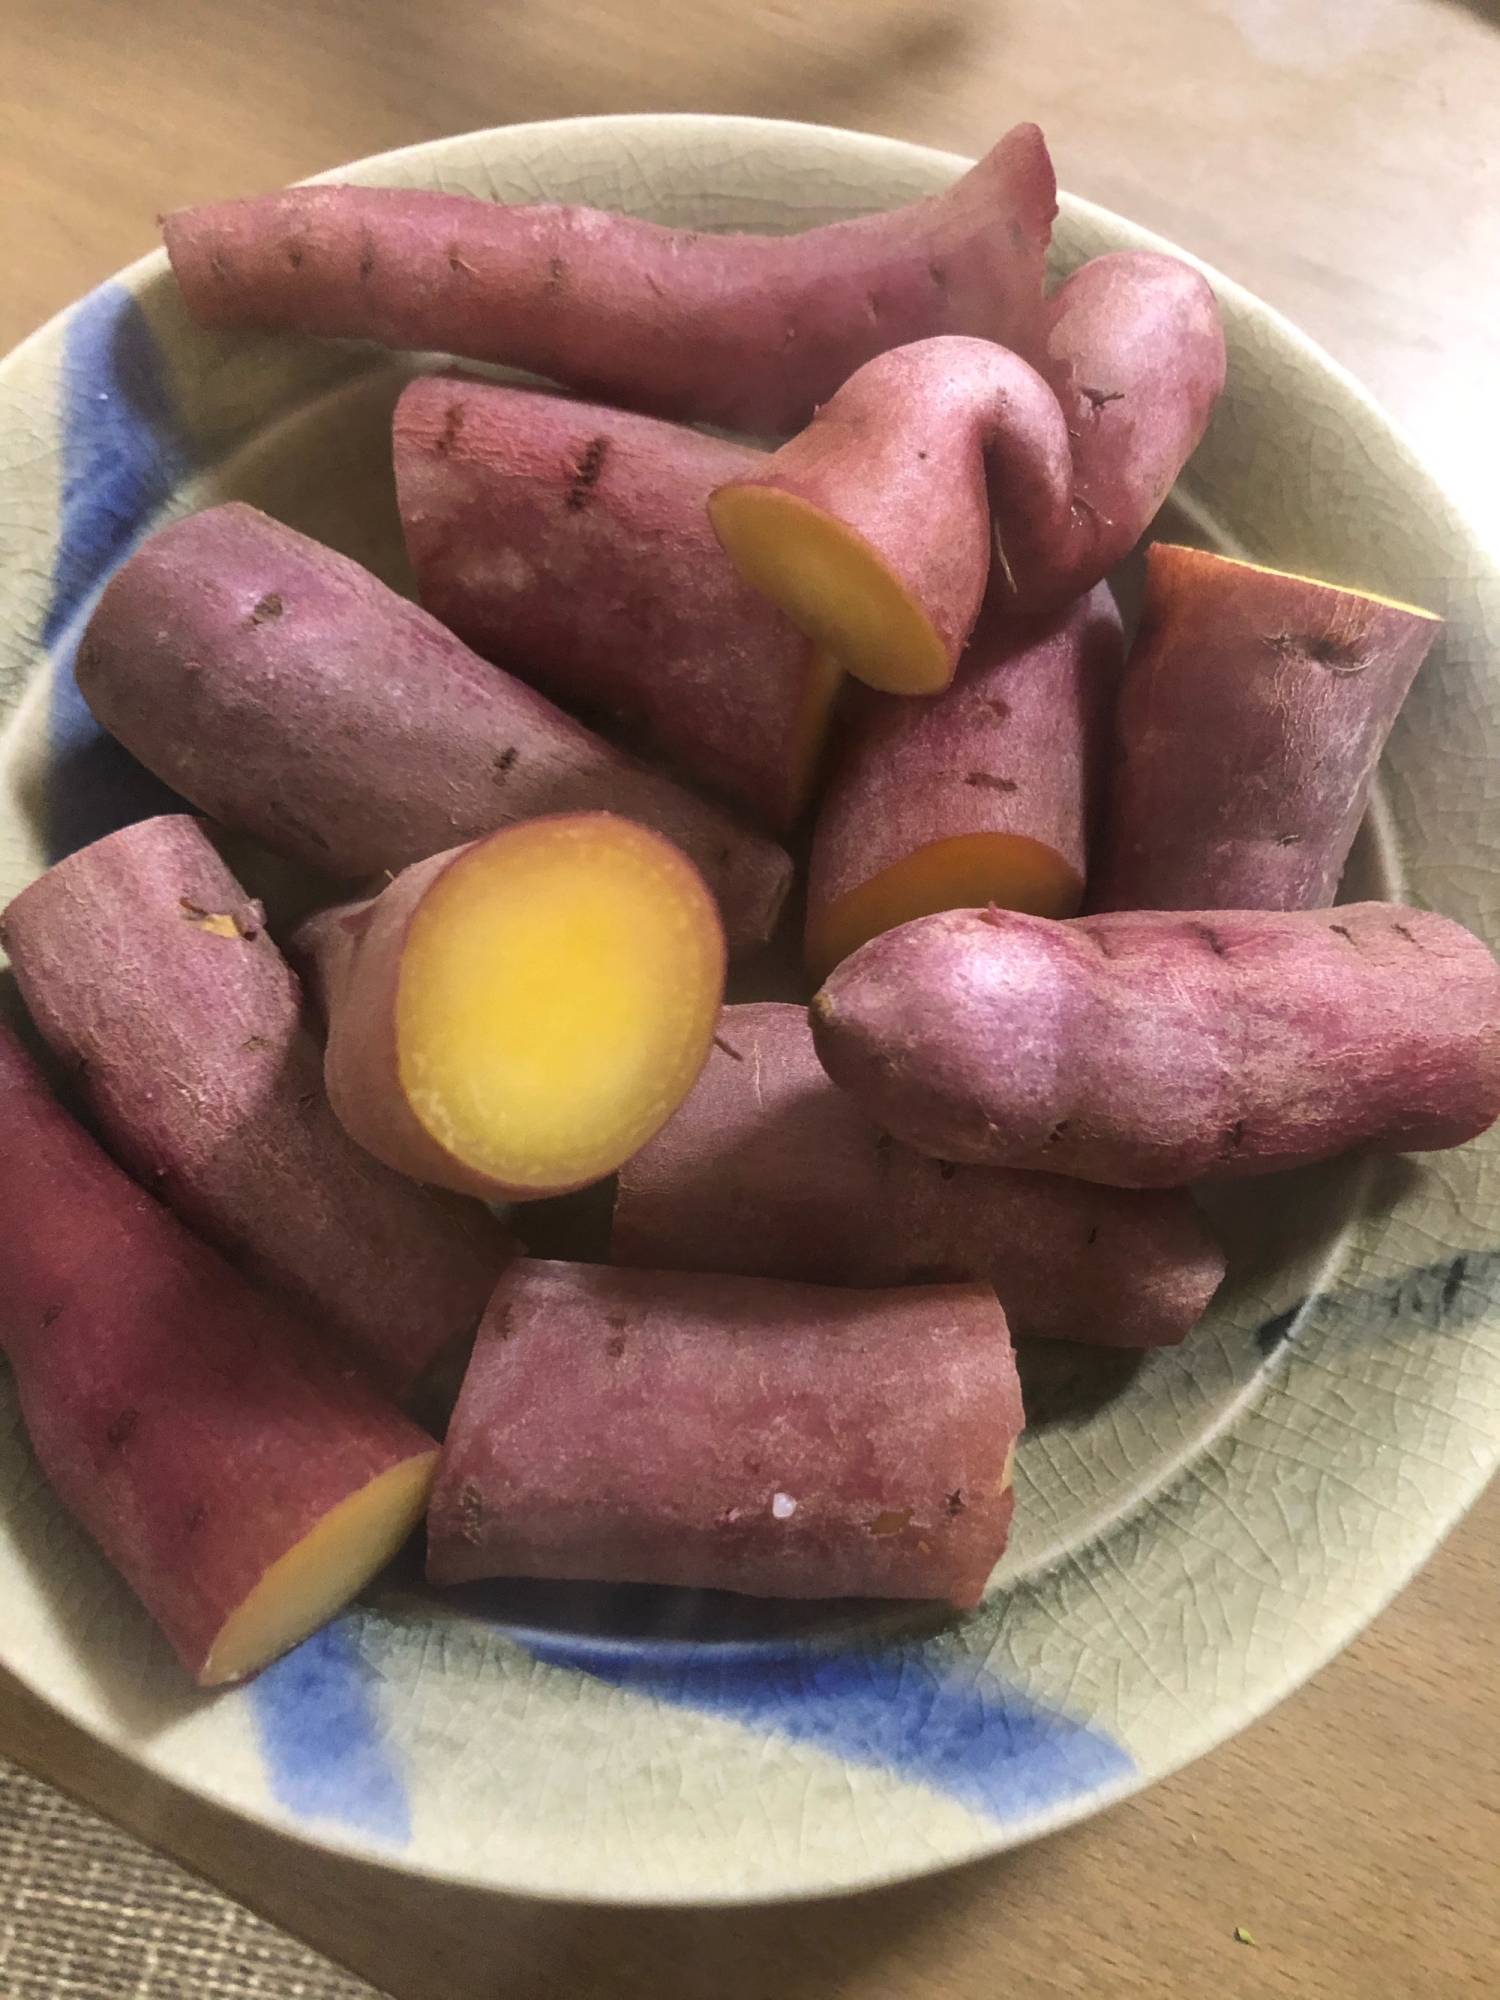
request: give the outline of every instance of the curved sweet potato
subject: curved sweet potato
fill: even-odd
[[[415,1178],[489,1199],[532,1199],[577,1189],[610,1174],[662,1124],[691,1088],[707,1059],[723,989],[725,953],[717,914],[701,878],[671,844],[634,823],[602,813],[533,820],[410,868],[370,902],[319,913],[301,926],[291,946],[298,961],[312,961],[311,983],[329,1022],[324,1074],[332,1108],[355,1139],[386,1164]]]
[[[1145,601],[1116,712],[1117,755],[1107,819],[1087,900],[1096,909],[1316,908],[1330,905],[1365,807],[1382,747],[1442,620],[1407,605],[1187,548],[1155,543],[1148,551]]]
[[[123,1174],[54,1101],[21,1044],[0,1024],[0,1345],[12,1365],[31,1445],[60,1499],[131,1585],[196,1680],[208,1686],[245,1678],[328,1620],[387,1562],[422,1516],[438,1456],[433,1442],[300,1322],[268,1301]]]
[[[472,654],[430,614],[400,597],[359,565],[247,506],[233,503],[187,517],[151,537],[111,579],[88,626],[77,660],[77,682],[94,714],[138,759],[200,810],[344,881],[389,874],[507,824],[561,811],[606,810],[666,834],[696,863],[720,904],[732,950],[751,949],[769,937],[792,876],[784,851],[725,812],[614,749],[527,687]]]
[[[1061,1175],[959,1165],[922,1156],[874,1126],[849,1094],[836,1088],[818,1061],[804,1007],[759,1002],[724,1009],[705,1070],[681,1108],[620,1171],[610,1255],[615,1264],[662,1269],[712,1271],[860,1288],[980,1279],[994,1287],[1015,1338],[1059,1339],[1126,1348],[1173,1344],[1188,1334],[1224,1276],[1224,1259],[1185,1192],[1107,1189]]]
[[[1361,1150],[1436,1150],[1465,1143],[1500,1117],[1500,970],[1486,946],[1456,923],[1432,913],[1370,902],[1317,912],[1121,912],[1055,922],[1014,912],[946,912],[875,938],[837,969],[811,1005],[816,1048],[829,1073],[877,1123],[920,1150],[951,1160],[1049,1170],[1124,1187],[1167,1187],[1193,1178],[1260,1174]]]
[[[674,1584],[797,1598],[841,1595],[944,1598],[964,1607],[978,1602],[1004,1546],[1014,1502],[1012,1460],[1024,1416],[1004,1315],[987,1285],[930,1286],[898,1291],[848,1291],[751,1279],[521,1260],[503,1278],[485,1320],[450,1428],[429,1515],[428,1578],[437,1583],[520,1575]]]
[[[197,821],[165,816],[132,825],[62,860],[13,900],[0,920],[0,938],[38,1031],[71,1073],[114,1156],[145,1186],[256,1283],[280,1291],[315,1323],[339,1335],[391,1393],[404,1398],[433,1363],[473,1332],[514,1243],[481,1206],[418,1186],[376,1162],[349,1138],[330,1108],[322,1082],[322,1050],[304,1022],[299,984]]]
[[[525,368],[604,401],[755,434],[796,430],[863,361],[884,350],[940,331],[968,332],[1034,352],[1040,341],[1045,259],[1056,209],[1055,176],[1039,129],[1021,124],[945,192],[891,211],[778,237],[703,234],[580,207],[503,205],[437,192],[351,186],[306,187],[179,210],[162,221],[167,251],[193,317],[214,330],[286,331],[362,338]]]
[[[815,980],[873,935],[935,910],[993,904],[1058,918],[1075,915],[1083,896],[1090,838],[1109,752],[1109,728],[1123,655],[1121,620],[1108,587],[1102,583],[1066,612],[1041,621],[985,616],[968,645],[951,688],[925,701],[867,692],[842,731],[843,743],[818,812],[808,877],[805,959]]]
[[[657,420],[497,384],[427,376],[410,384],[396,407],[394,430],[397,487],[406,539],[424,605],[464,641],[612,737],[663,753],[684,771],[747,807],[776,833],[787,833],[799,818],[813,781],[841,673],[787,618],[741,578],[714,536],[705,508],[710,491],[757,461],[749,448]]]
[[[855,676],[888,693],[927,694],[947,686],[987,593],[996,609],[1021,615],[1053,612],[1091,588],[1137,542],[1202,435],[1224,380],[1225,348],[1216,304],[1207,280],[1179,259],[1148,252],[1120,252],[1082,265],[1049,302],[1046,348],[1036,365],[987,341],[952,336],[925,340],[875,358],[847,381],[801,434],[711,496],[710,518],[739,569]]]

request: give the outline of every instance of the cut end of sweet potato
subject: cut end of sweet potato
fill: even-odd
[[[793,763],[788,823],[794,823],[801,815],[813,793],[819,777],[839,692],[844,680],[844,671],[838,660],[821,646],[814,649],[796,725],[796,746]]]
[[[204,1687],[236,1683],[255,1673],[332,1619],[395,1555],[424,1514],[440,1456],[435,1447],[387,1470],[334,1507],[307,1535],[272,1566],[222,1627],[197,1678]]]
[[[875,550],[847,525],[803,499],[763,484],[728,484],[709,497],[709,514],[718,537],[744,579],[774,601],[802,631],[856,678],[881,691],[925,696],[942,691],[951,681],[956,663],[927,615]]]
[[[1437,626],[1444,622],[1439,614],[1380,593],[1353,586],[1334,583],[1326,579],[1183,546],[1162,544],[1152,546],[1152,562],[1158,566],[1180,561],[1187,563],[1209,563],[1220,569],[1232,569],[1253,575],[1270,576],[1289,583],[1300,584],[1344,598],[1361,600]]]
[[[810,911],[805,935],[805,962],[810,976],[819,981],[870,938],[924,916],[951,909],[997,907],[1060,920],[1077,914],[1085,887],[1079,874],[1053,849],[1029,837],[1003,833],[975,833],[928,843],[821,909]]]
[[[400,1081],[411,1110],[428,1134],[462,1169],[520,1197],[566,1191],[610,1174],[657,1130],[690,1090],[706,1061],[722,996],[726,950],[717,910],[696,869],[669,842],[632,822],[601,813],[527,822],[472,846],[438,877],[411,918],[395,1008]]]

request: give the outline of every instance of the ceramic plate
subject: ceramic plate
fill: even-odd
[[[1286,1176],[1213,1197],[1232,1268],[1213,1310],[1182,1349],[1092,1363],[1064,1350],[1026,1357],[1032,1425],[1018,1455],[1016,1535],[982,1608],[967,1615],[873,1605],[775,1605],[682,1592],[512,1584],[436,1598],[398,1570],[336,1624],[243,1689],[207,1697],[191,1689],[139,1607],[49,1495],[26,1444],[8,1377],[0,1375],[0,1660],[84,1728],[170,1781],[310,1843],[493,1889],[626,1902],[729,1902],[874,1886],[996,1851],[1097,1811],[1220,1742],[1313,1672],[1394,1594],[1478,1492],[1500,1455],[1500,1137],[1452,1153]],[[92,292],[0,368],[0,897],[85,840],[167,801],[96,729],[73,686],[72,650],[100,586],[141,537],[170,515],[232,496],[253,501],[403,582],[386,422],[410,363],[353,344],[206,336],[187,322],[161,254]],[[1325,355],[1235,285],[1217,280],[1231,348],[1228,390],[1163,527],[1173,535],[1430,606],[1449,621],[1393,736],[1346,888],[1441,908],[1496,942],[1490,810],[1500,761],[1500,572],[1388,421]],[[523,200],[584,200],[690,226],[782,230],[884,207],[944,186],[964,161],[853,133],[745,120],[631,117],[518,127],[421,146],[329,175]],[[1107,212],[1064,197],[1056,263],[1157,240]]]

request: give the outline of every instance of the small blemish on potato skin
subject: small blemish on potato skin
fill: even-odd
[[[879,1513],[870,1524],[870,1533],[875,1536],[884,1538],[900,1534],[910,1525],[912,1517],[912,1509],[897,1510],[889,1509]]]
[[[482,1496],[473,1481],[466,1481],[461,1487],[457,1501],[458,1531],[462,1539],[472,1545],[476,1545],[482,1540],[484,1513]]]

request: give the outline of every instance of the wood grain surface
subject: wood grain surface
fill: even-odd
[[[612,110],[695,109],[814,119],[976,153],[1022,116],[1046,130],[1064,185],[1163,231],[1269,299],[1369,383],[1500,547],[1500,6],[1487,0],[566,0],[9,0],[0,14],[0,197],[4,204],[0,348],[156,242],[155,213],[185,200],[261,188],[390,146],[493,123]],[[402,2000],[1040,2000],[1084,1994],[1106,2000],[1455,2000],[1500,1988],[1500,1493],[1495,1489],[1362,1639],[1282,1707],[1214,1754],[1110,1814],[1001,1860],[860,1899],[737,1913],[602,1912],[484,1898],[318,1857],[156,1786],[0,1677],[0,1751],[94,1806]]]

